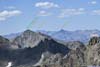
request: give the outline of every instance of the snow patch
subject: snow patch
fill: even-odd
[[[41,58],[39,61],[40,62],[38,62],[33,66],[37,66],[41,64],[44,58],[44,55],[42,53]]]
[[[11,67],[12,66],[12,62],[8,62],[8,65],[5,67]]]
[[[90,37],[99,37],[99,35],[97,34],[91,34]]]

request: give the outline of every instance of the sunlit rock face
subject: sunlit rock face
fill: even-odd
[[[63,59],[61,63],[62,63],[62,67],[64,66],[65,67],[81,67],[85,65],[86,63],[84,52],[82,52],[78,50],[75,51],[71,50],[73,51],[69,52],[69,54],[65,57]]]
[[[30,30],[27,30],[25,31],[20,35],[16,37],[13,41],[13,44],[17,45],[21,48],[34,47],[40,42],[40,41],[45,39],[46,38],[38,33],[34,32]]]
[[[87,63],[90,65],[94,65],[98,66],[99,65],[100,67],[100,43],[98,43],[92,46],[90,46],[88,47],[87,56]]]
[[[86,47],[82,42],[78,41],[70,41],[71,42],[67,42],[65,45],[72,50],[77,50],[78,49],[82,50],[86,50]]]
[[[86,48],[88,48],[87,51],[87,58],[86,56],[87,60],[87,64],[89,65],[96,66],[100,66],[100,37],[98,36],[94,36],[90,39],[88,47]]]

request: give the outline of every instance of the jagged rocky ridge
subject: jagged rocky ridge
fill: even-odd
[[[12,40],[9,41],[9,40],[1,36],[0,37],[0,67],[6,67],[10,61],[12,63],[12,67],[82,67],[95,66],[100,65],[100,42],[99,44],[100,39],[99,37],[95,37],[91,38],[88,44],[89,45],[84,45],[82,42],[78,41],[74,41],[65,43],[58,41],[57,40],[52,38],[52,37],[45,35],[41,33],[37,33],[29,30],[24,31],[22,34],[21,34]]]

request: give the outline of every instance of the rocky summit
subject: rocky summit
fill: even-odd
[[[79,41],[74,41],[66,42],[60,41],[51,37],[46,35],[39,32],[34,32],[30,30],[27,30],[23,32],[22,33],[11,40],[8,39],[1,36],[0,37],[0,67],[79,67],[100,66],[100,37],[95,37],[95,36],[90,38],[90,40],[87,45],[86,45]]]

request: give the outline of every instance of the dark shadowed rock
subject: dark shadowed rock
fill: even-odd
[[[10,43],[8,39],[1,36],[0,37],[0,48],[4,48],[2,47],[7,48],[11,45],[9,45]]]

